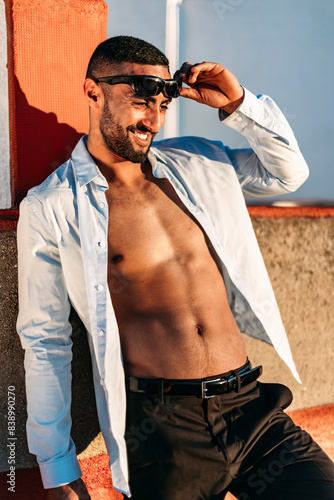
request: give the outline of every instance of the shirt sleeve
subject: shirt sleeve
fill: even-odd
[[[244,88],[245,95],[243,102],[232,114],[228,115],[219,109],[219,118],[224,124],[237,131],[247,138],[252,149],[235,149],[225,148],[239,179],[245,197],[268,196],[293,192],[306,180],[309,174],[309,169],[300,151],[292,130],[282,112],[270,97],[262,95],[256,96]]]
[[[36,455],[45,489],[66,484],[81,477],[81,470],[76,456],[74,444],[70,436],[71,420],[70,414],[71,398],[71,370],[72,352],[71,329],[69,321],[70,304],[63,275],[56,238],[45,217],[43,204],[36,198],[28,196],[20,205],[20,215],[18,227],[19,309],[17,328],[25,354],[27,405],[28,418],[27,423],[28,446],[31,453]]]

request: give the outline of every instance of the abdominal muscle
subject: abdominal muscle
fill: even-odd
[[[222,280],[220,286],[212,281],[208,275],[197,275],[198,285],[194,287],[187,286],[184,274],[174,271],[160,272],[160,282],[155,278],[143,284],[130,283],[126,299],[119,294],[113,301],[119,326],[122,349],[126,374],[139,377],[176,378],[188,379],[205,377],[219,374],[238,367],[245,363],[246,355],[241,335],[229,308]],[[174,281],[174,286],[168,292],[163,285]]]
[[[219,259],[202,229],[185,208],[175,201],[173,192],[159,200],[161,190],[152,203],[152,196],[149,204],[137,204],[136,209],[126,208],[117,213],[117,206],[110,212],[108,284],[119,328],[125,371],[128,375],[143,377],[182,379],[202,378],[219,374],[239,367],[246,362],[246,354],[241,334],[229,307],[224,282],[219,267]]]

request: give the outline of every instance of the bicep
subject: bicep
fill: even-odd
[[[69,319],[70,305],[60,260],[58,245],[54,236],[41,217],[39,218],[28,204],[24,203],[20,210],[20,217],[18,225],[18,254],[19,298],[19,313],[17,325],[19,334],[24,348],[50,345],[51,350],[57,349],[60,345],[64,347],[70,345],[70,332]]]
[[[277,137],[270,140],[266,139],[256,139],[256,145],[252,144],[255,150],[251,149],[232,149],[226,148],[226,152],[236,172],[245,197],[250,198],[258,196],[272,196],[294,192],[306,179],[308,175],[308,169],[305,160],[298,150],[291,148]]]

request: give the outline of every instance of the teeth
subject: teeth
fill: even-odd
[[[138,138],[142,140],[146,140],[148,136],[147,134],[141,134],[137,132],[135,132],[135,134]]]

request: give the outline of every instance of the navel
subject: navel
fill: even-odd
[[[203,335],[203,331],[201,327],[197,326],[197,331],[198,335],[202,336]]]
[[[117,254],[113,256],[111,260],[115,263],[116,263],[116,264],[121,262],[125,259],[124,258],[121,254]]]

